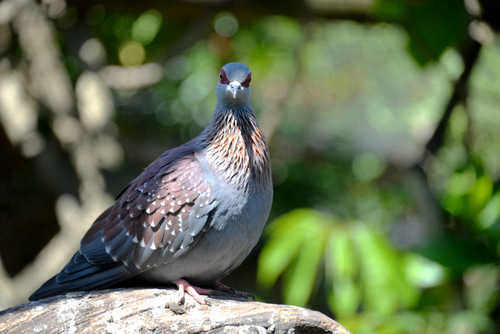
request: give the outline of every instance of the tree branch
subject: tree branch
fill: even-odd
[[[200,305],[187,295],[184,305],[177,304],[177,291],[172,289],[123,289],[73,293],[28,303],[0,312],[0,332],[5,334],[12,333],[30,333],[34,332],[53,333],[71,332],[84,333],[122,333],[126,332],[143,333],[240,333],[244,332],[261,333],[320,333],[349,334],[350,332],[338,323],[319,312],[293,306],[262,303],[240,299],[232,299],[216,297],[208,298],[210,305]]]
[[[468,92],[468,85],[471,72],[478,58],[481,47],[480,43],[474,40],[470,39],[470,42],[462,53],[462,58],[464,62],[464,69],[460,77],[454,86],[453,92],[447,104],[441,119],[433,135],[426,145],[426,152],[435,155],[442,145],[444,140],[444,134],[449,120],[454,109],[457,105],[465,103]],[[424,154],[423,161],[425,160],[427,154]]]

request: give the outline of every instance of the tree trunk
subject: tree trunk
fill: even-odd
[[[179,305],[177,301],[178,295],[175,289],[149,289],[123,289],[73,293],[24,304],[0,312],[0,333],[165,333],[336,333],[351,333],[341,325],[319,312],[293,306],[270,304],[228,297],[211,297],[207,299],[207,305],[200,305],[187,295],[184,304]]]

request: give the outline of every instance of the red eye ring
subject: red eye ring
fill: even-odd
[[[220,74],[220,83],[223,84],[229,84],[229,81],[226,74],[225,70],[222,67]]]
[[[248,87],[250,86],[251,78],[251,72],[250,72],[247,77],[246,80],[241,83],[243,87],[249,88]]]

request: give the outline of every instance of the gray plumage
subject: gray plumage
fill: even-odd
[[[220,279],[237,267],[245,259],[257,242],[267,219],[272,204],[272,185],[269,153],[266,142],[249,102],[251,73],[247,66],[237,63],[229,63],[222,68],[216,92],[218,101],[211,122],[199,136],[179,147],[165,152],[121,192],[112,206],[99,216],[81,241],[81,247],[61,272],[39,288],[29,299],[34,300],[71,291],[103,288],[137,275],[167,283],[182,279],[194,284],[207,285]]]

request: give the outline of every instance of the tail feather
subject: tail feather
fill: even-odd
[[[45,283],[29,297],[29,300],[37,300],[66,293],[73,291],[86,291],[96,289],[104,288],[134,276],[140,272],[137,269],[125,266],[121,263],[112,262],[107,264],[103,264],[95,265],[87,261],[78,251],[65,268],[57,275],[53,277]]]

